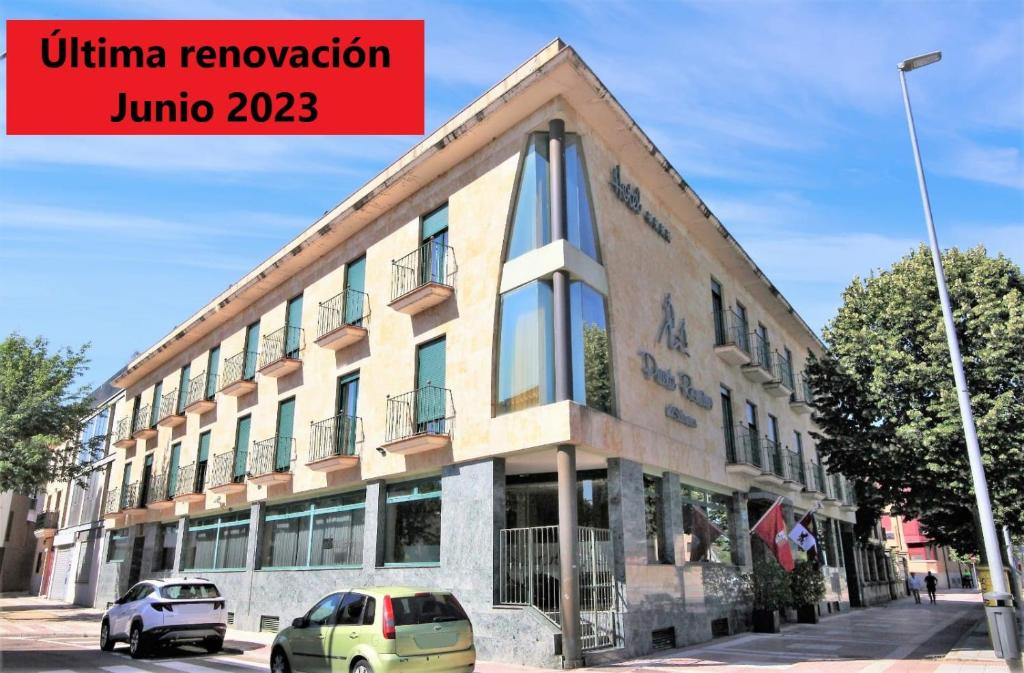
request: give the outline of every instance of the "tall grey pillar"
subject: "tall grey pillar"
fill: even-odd
[[[744,568],[749,573],[753,567],[753,556],[750,530],[749,509],[748,511],[749,496],[746,492],[734,491],[729,503],[729,528],[728,532],[733,563]]]

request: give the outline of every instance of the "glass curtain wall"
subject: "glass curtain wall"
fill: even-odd
[[[499,358],[497,404],[499,414],[539,405],[551,403],[554,399],[553,304],[552,285],[548,280],[536,280],[501,296],[501,326],[499,338]]]

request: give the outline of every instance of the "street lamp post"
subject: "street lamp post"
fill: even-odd
[[[990,631],[997,654],[1008,660],[1012,671],[1021,671],[1020,651],[1011,597],[1008,591],[982,458],[949,297],[921,159],[906,80],[906,73],[939,61],[942,52],[936,51],[903,61],[897,64],[928,234],[931,253],[936,278],[967,447],[987,561],[992,583],[992,591],[985,595]],[[1008,616],[1009,624],[1004,623]],[[1007,634],[1012,641],[1008,643]]]

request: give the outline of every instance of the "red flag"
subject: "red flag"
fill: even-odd
[[[791,548],[787,535],[784,516],[781,505],[782,499],[778,498],[775,502],[756,524],[751,528],[751,534],[757,535],[770,549],[782,567],[788,571],[792,571],[795,565]]]

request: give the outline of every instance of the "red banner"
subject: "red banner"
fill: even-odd
[[[7,26],[7,134],[422,134],[424,123],[424,28],[422,20],[8,20]]]

